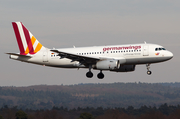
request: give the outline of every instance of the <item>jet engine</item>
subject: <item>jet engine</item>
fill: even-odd
[[[115,70],[119,69],[120,65],[120,61],[118,60],[113,60],[115,59],[111,60],[103,60],[96,63],[95,68],[101,70]]]

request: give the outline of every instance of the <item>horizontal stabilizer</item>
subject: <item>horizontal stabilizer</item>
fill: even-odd
[[[6,54],[18,56],[31,58],[33,56],[28,55],[24,55],[13,53],[6,53]]]

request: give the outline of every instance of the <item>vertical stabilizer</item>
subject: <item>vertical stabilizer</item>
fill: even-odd
[[[43,49],[44,49],[44,48],[40,42],[39,44],[39,42],[26,27],[20,22],[12,22],[13,27],[17,41],[19,47],[20,53],[21,55],[25,55],[30,54],[32,55]]]

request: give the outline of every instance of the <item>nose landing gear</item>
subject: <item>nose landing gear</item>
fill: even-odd
[[[153,73],[149,70],[150,68],[150,64],[146,64],[147,70],[147,74],[150,75]]]
[[[147,71],[147,74],[150,75],[153,73],[151,71]]]

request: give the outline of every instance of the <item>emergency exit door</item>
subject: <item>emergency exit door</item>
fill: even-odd
[[[148,45],[144,45],[143,50],[143,56],[148,56],[149,54],[149,46]]]

